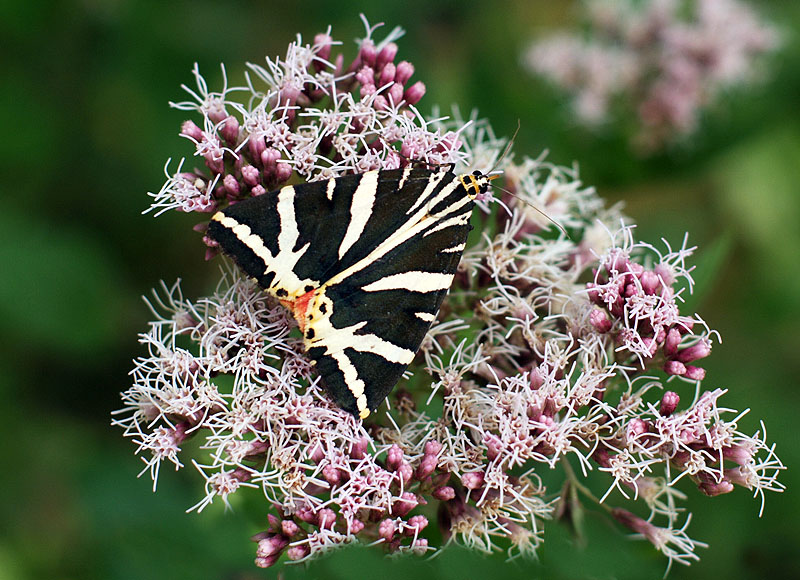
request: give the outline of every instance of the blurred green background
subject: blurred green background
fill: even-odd
[[[691,537],[710,543],[694,566],[673,568],[670,578],[800,578],[797,432],[800,287],[800,45],[797,38],[800,2],[773,0],[756,4],[763,14],[782,27],[786,45],[773,61],[770,82],[722,101],[687,147],[645,160],[631,153],[620,136],[587,134],[570,122],[564,99],[520,70],[519,53],[533,36],[576,24],[578,11],[574,2],[524,1],[407,0],[400,3],[363,2],[87,0],[80,2],[6,2],[0,3],[1,88],[3,210],[0,214],[0,366],[1,484],[0,579],[272,578],[279,571],[255,569],[249,535],[262,529],[265,513],[225,513],[215,507],[199,515],[183,513],[202,495],[201,482],[191,467],[177,473],[165,468],[155,495],[148,478],[135,478],[142,465],[131,443],[109,424],[135,355],[143,354],[136,337],[151,317],[140,297],[160,282],[182,277],[188,297],[208,291],[218,271],[206,262],[190,215],[141,216],[150,192],[161,188],[165,159],[191,155],[190,143],[176,136],[185,113],[168,108],[167,101],[184,99],[180,83],[192,84],[191,67],[196,60],[214,90],[220,87],[220,61],[238,82],[246,61],[261,63],[265,55],[282,55],[298,31],[308,40],[330,24],[350,57],[356,50],[352,40],[364,32],[357,13],[407,29],[398,58],[412,61],[428,89],[420,109],[457,103],[465,113],[476,107],[500,134],[511,134],[521,120],[515,153],[536,156],[546,148],[553,163],[580,165],[583,179],[611,202],[624,199],[642,240],[679,243],[685,230],[699,249],[697,310],[725,339],[708,360],[705,388],[728,387],[725,405],[750,411],[739,428],[753,434],[762,418],[788,470],[780,478],[789,491],[768,496],[763,518],[758,518],[759,501],[743,491],[709,500],[690,488]],[[589,516],[587,547],[576,547],[563,527],[548,525],[539,561],[505,563],[504,555],[488,558],[451,548],[433,560],[384,560],[376,551],[350,550],[307,566],[284,568],[284,578],[536,578],[661,578],[666,561],[644,542],[629,542],[622,531],[601,517]]]

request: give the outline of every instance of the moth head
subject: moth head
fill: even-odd
[[[460,182],[465,189],[469,197],[474,200],[476,198],[487,192],[490,184],[489,182],[494,179],[500,177],[501,173],[489,174],[484,174],[481,172],[476,170],[469,174],[464,174],[459,176]]]

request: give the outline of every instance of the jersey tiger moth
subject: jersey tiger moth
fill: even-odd
[[[247,274],[291,311],[303,333],[305,349],[330,395],[341,408],[365,419],[387,396],[415,356],[450,286],[466,244],[475,197],[487,191],[492,176],[479,173],[456,175],[450,167],[429,168],[411,165],[402,169],[378,170],[292,186],[242,201],[214,214],[207,234]]]

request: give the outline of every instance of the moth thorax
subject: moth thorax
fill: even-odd
[[[460,175],[459,179],[462,185],[465,189],[469,197],[473,199],[479,195],[487,191],[491,177],[483,174],[479,171],[474,171],[473,173]]]

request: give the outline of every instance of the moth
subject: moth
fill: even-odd
[[[329,395],[343,409],[364,419],[386,398],[416,354],[449,289],[464,250],[476,196],[486,192],[493,176],[476,172],[457,176],[450,166],[432,167],[409,165],[402,169],[380,170],[291,186],[237,203],[213,215],[206,233],[243,271],[292,312],[304,337],[304,346]]]

